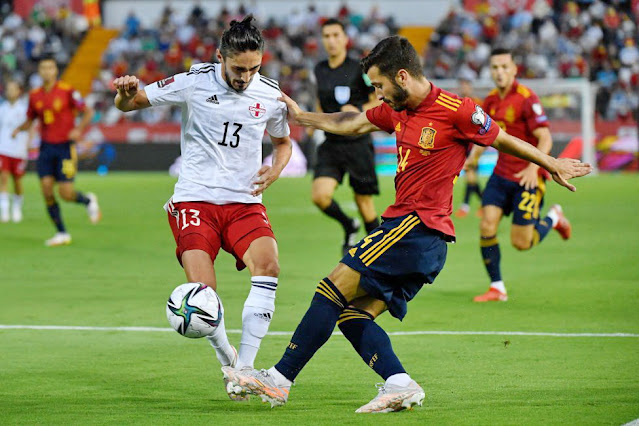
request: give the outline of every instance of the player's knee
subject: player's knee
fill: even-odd
[[[70,191],[65,189],[60,188],[59,190],[59,194],[61,198],[65,201],[74,201],[74,191]]]
[[[496,234],[498,225],[498,222],[496,221],[491,220],[487,219],[482,219],[480,223],[480,232],[482,236],[492,236]]]
[[[511,239],[511,243],[514,248],[520,251],[524,251],[530,249],[532,246],[532,239],[527,239],[523,237],[515,236],[514,235]]]
[[[329,206],[331,202],[331,198],[330,194],[324,192],[318,191],[313,191],[311,197],[314,204],[321,209],[325,209]]]
[[[261,259],[255,263],[255,268],[254,275],[264,276],[279,277],[280,269],[279,262],[276,256],[271,258],[267,258]]]

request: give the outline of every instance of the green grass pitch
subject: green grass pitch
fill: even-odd
[[[392,342],[409,373],[426,388],[426,405],[413,411],[369,417],[353,411],[374,397],[379,378],[363,363],[342,336],[333,336],[300,375],[287,406],[273,409],[254,400],[247,404],[230,402],[224,391],[218,364],[207,342],[186,339],[173,332],[91,331],[0,329],[0,408],[2,424],[335,424],[606,424],[619,425],[639,418],[639,337],[567,337],[504,335],[393,335]],[[387,331],[516,331],[566,333],[639,333],[639,175],[604,175],[575,181],[578,191],[574,194],[550,183],[545,206],[559,201],[574,225],[573,240],[564,243],[555,232],[531,252],[519,253],[509,246],[509,223],[504,221],[500,229],[504,276],[511,300],[498,304],[472,304],[471,298],[488,287],[478,249],[478,219],[472,215],[456,222],[459,243],[449,246],[448,263],[434,285],[425,287],[411,304],[403,324],[385,314],[379,321]],[[20,224],[0,224],[0,325],[130,326],[167,327],[164,304],[173,287],[185,281],[174,255],[174,245],[162,206],[172,191],[173,179],[160,173],[113,173],[105,177],[85,173],[78,176],[78,188],[98,193],[105,218],[99,226],[90,226],[84,208],[62,204],[63,215],[74,240],[69,247],[45,248],[42,241],[54,234],[32,173],[26,177],[25,221]],[[336,224],[320,215],[310,203],[310,179],[280,179],[264,197],[279,243],[282,273],[272,331],[292,331],[308,305],[318,282],[337,264],[341,234]],[[249,274],[235,272],[232,257],[222,252],[217,261],[219,293],[225,305],[228,329],[240,329],[242,303],[249,289]],[[267,336],[257,360],[260,367],[270,367],[282,353],[289,336]],[[382,179],[382,195],[375,200],[380,211],[394,198],[392,178]],[[341,187],[337,197],[352,214],[354,208],[349,191]],[[461,196],[463,185],[456,185],[456,206]],[[239,334],[230,334],[232,342],[239,343]]]

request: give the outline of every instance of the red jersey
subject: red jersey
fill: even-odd
[[[69,139],[69,133],[75,126],[75,117],[78,111],[84,111],[85,107],[84,101],[79,92],[75,90],[68,84],[61,81],[57,81],[51,90],[46,92],[43,87],[32,90],[29,95],[29,103],[27,114],[29,119],[39,119],[41,124],[41,135],[42,141],[53,144],[67,142]]]
[[[469,98],[463,98],[432,85],[431,92],[415,110],[395,111],[385,103],[366,112],[367,117],[370,122],[388,133],[395,132],[398,151],[398,166],[395,179],[396,199],[394,204],[388,207],[382,217],[398,217],[415,211],[425,225],[454,239],[454,227],[450,216],[452,209],[453,186],[463,166],[472,142],[483,146],[492,145],[499,132],[499,128],[486,113]]]
[[[499,95],[497,89],[492,90],[485,99],[483,105],[484,110],[491,116],[504,131],[525,141],[534,146],[538,145],[538,140],[533,134],[534,130],[541,127],[548,127],[548,120],[538,97],[532,90],[515,81],[511,89],[502,100]],[[528,166],[529,162],[514,156],[500,152],[496,166],[493,173],[504,178],[518,183],[520,179],[513,176]]]

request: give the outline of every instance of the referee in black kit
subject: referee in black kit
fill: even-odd
[[[324,213],[339,222],[344,229],[345,235],[342,251],[344,255],[357,241],[357,234],[360,228],[359,219],[348,217],[333,198],[334,190],[341,184],[345,174],[349,173],[349,182],[354,192],[354,198],[365,225],[366,233],[377,227],[379,223],[372,196],[379,194],[378,183],[375,170],[374,149],[371,136],[352,137],[326,133],[326,140],[318,147],[317,160],[312,188],[312,200]],[[328,113],[347,111],[361,111],[365,105],[375,106],[379,103],[374,96],[374,88],[366,83],[365,78],[358,61],[347,56],[347,45],[349,41],[342,23],[335,19],[329,19],[322,24],[322,42],[329,58],[317,64],[314,70],[317,83],[318,99],[317,111]]]

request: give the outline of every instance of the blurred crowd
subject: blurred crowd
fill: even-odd
[[[136,75],[146,84],[186,70],[194,63],[212,61],[222,33],[233,19],[240,19],[249,13],[256,17],[266,39],[266,46],[261,73],[279,81],[282,89],[293,96],[304,107],[312,109],[315,102],[312,69],[317,62],[325,57],[320,38],[320,25],[327,17],[321,16],[313,6],[294,8],[290,14],[277,19],[266,16],[259,8],[242,6],[237,10],[223,9],[218,16],[207,16],[203,8],[196,5],[185,18],[178,15],[171,6],[166,6],[158,23],[146,29],[135,14],[129,14],[118,38],[113,39],[103,59],[103,68],[98,79],[94,81],[93,93],[108,93],[104,99],[97,99],[98,103],[112,103],[112,92],[110,84],[114,77],[127,74]],[[362,15],[343,5],[338,15],[342,21],[347,23],[346,29],[351,41],[351,54],[357,57],[362,56],[381,40],[397,31],[392,18],[381,17],[375,7],[366,15]],[[135,116],[127,115],[127,119],[155,122],[168,120],[179,121],[181,117],[176,109],[167,107],[141,111]],[[120,118],[119,111],[104,105],[104,120],[109,123]]]
[[[453,11],[440,24],[433,33],[428,47],[424,55],[427,75],[437,78],[490,79],[488,60],[491,49],[497,46],[512,49],[519,68],[518,77],[523,78],[565,78],[584,77],[599,84],[596,100],[596,109],[599,117],[606,119],[629,119],[639,108],[639,32],[637,26],[639,19],[639,10],[632,10],[632,2],[628,0],[606,0],[554,1],[552,7],[544,0],[536,0],[531,10],[497,11],[481,7],[473,13],[462,11]]]
[[[531,10],[496,11],[481,7],[473,13],[457,10],[451,12],[434,31],[424,54],[424,64],[427,75],[432,78],[489,79],[488,58],[492,47],[513,48],[521,78],[561,78],[586,77],[598,84],[596,107],[599,116],[605,119],[626,119],[639,110],[639,32],[637,26],[639,11],[632,11],[629,0],[605,0],[554,1],[552,7],[544,0],[537,0]],[[146,84],[188,69],[194,63],[212,61],[221,35],[230,22],[251,13],[257,18],[267,42],[261,73],[280,81],[281,87],[307,109],[312,109],[315,102],[312,67],[325,56],[320,39],[320,23],[329,17],[321,16],[313,6],[294,6],[290,14],[274,18],[259,9],[259,2],[252,2],[253,6],[242,6],[237,10],[223,9],[218,16],[208,16],[203,8],[196,4],[187,15],[176,13],[170,4],[165,7],[158,22],[147,28],[134,13],[130,13],[123,24],[119,36],[112,40],[104,55],[102,68],[94,83],[87,101],[96,108],[96,121],[112,124],[124,119],[153,123],[163,121],[180,121],[179,113],[173,108],[155,108],[123,116],[113,105],[112,81],[115,76],[134,74]],[[7,77],[16,78],[30,88],[41,85],[36,70],[38,57],[44,53],[53,54],[63,70],[89,26],[86,19],[62,7],[52,11],[36,7],[26,20],[14,14],[6,2],[0,8],[1,61],[0,70],[4,81]],[[337,17],[344,22],[351,41],[351,56],[363,56],[381,39],[396,33],[398,29],[392,17],[381,16],[377,7],[365,12],[342,6]]]
[[[41,81],[37,73],[37,61],[43,54],[52,55],[62,68],[71,60],[72,55],[76,50],[89,26],[87,19],[80,15],[75,14],[65,7],[57,7],[53,9],[47,9],[40,2],[35,6],[29,16],[24,19],[13,12],[11,2],[0,2],[0,74],[3,82],[8,78],[15,79],[30,88],[41,86]]]

